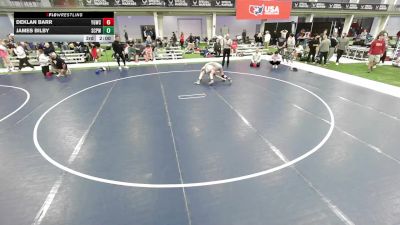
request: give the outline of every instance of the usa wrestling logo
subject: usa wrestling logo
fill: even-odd
[[[264,11],[264,5],[249,5],[249,13],[256,16],[263,15]]]

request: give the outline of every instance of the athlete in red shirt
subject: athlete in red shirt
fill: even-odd
[[[373,67],[378,63],[379,63],[381,56],[384,52],[386,47],[385,48],[385,43],[383,34],[379,34],[377,39],[374,40],[371,44],[371,46],[369,52],[369,57],[368,72],[371,72]]]

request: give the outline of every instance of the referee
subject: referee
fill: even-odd
[[[222,40],[223,52],[223,57],[222,66],[224,66],[225,62],[225,57],[227,57],[227,67],[229,67],[229,61],[231,50],[232,40],[230,38],[229,34],[226,34],[225,38]]]

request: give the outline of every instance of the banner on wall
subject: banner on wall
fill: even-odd
[[[235,0],[83,0],[83,5],[91,7],[199,7],[210,8],[214,7],[219,8],[235,8]]]
[[[236,0],[236,18],[240,20],[250,20],[271,19],[289,19],[292,7],[292,0]]]
[[[292,8],[295,9],[318,9],[339,10],[356,10],[377,11],[387,11],[388,9],[388,5],[386,4],[369,4],[347,3],[340,3],[312,2],[302,2],[294,1],[292,4]]]

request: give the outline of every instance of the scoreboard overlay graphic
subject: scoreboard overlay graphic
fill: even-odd
[[[73,41],[80,42],[110,42],[114,41],[114,12],[28,12],[14,12],[14,33],[17,39],[15,40],[41,42],[41,41],[64,42],[69,42]]]

